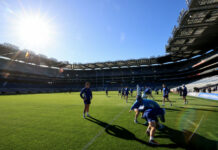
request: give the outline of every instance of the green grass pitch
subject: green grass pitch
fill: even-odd
[[[174,102],[172,107],[166,102],[166,118],[165,129],[162,131],[157,131],[155,139],[161,144],[157,147],[153,147],[148,144],[148,138],[145,134],[146,126],[141,124],[145,122],[139,117],[139,125],[133,122],[134,116],[134,112],[128,112],[135,98],[133,97],[129,99],[129,103],[126,104],[122,98],[118,97],[117,92],[109,92],[108,98],[104,92],[93,92],[93,97],[90,113],[93,118],[85,119],[82,118],[83,102],[80,98],[78,92],[70,93],[45,94],[23,95],[0,96],[0,150],[86,150],[134,150],[157,149],[206,149],[211,150],[218,149],[218,101],[208,100],[190,97],[188,96],[189,104],[185,106],[179,96],[175,94],[170,94],[170,99]],[[161,104],[162,95],[154,95],[156,100]]]

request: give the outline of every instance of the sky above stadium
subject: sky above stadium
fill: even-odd
[[[59,60],[66,61],[73,63],[81,63],[105,61],[123,60],[130,59],[147,58],[153,56],[165,55],[165,47],[168,39],[171,35],[174,25],[177,25],[177,19],[182,8],[186,8],[185,0],[0,0],[0,43],[10,43],[17,46],[21,49],[28,49],[33,51],[37,54],[43,54],[49,57],[53,57]]]

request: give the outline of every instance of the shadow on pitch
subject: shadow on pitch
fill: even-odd
[[[207,149],[207,148],[211,149],[215,149],[216,147],[216,142],[205,138],[197,134],[194,134],[191,139],[189,139],[192,134],[192,132],[188,131],[184,131],[184,132],[177,130],[172,129],[166,126],[165,129],[157,133],[156,139],[157,138],[168,138],[170,139],[172,143],[168,144],[161,144],[157,146],[150,145],[149,143],[136,137],[135,134],[124,128],[118,125],[111,125],[105,122],[104,122],[92,117],[88,118],[85,118],[89,121],[95,123],[100,126],[104,128],[106,133],[112,136],[126,140],[133,140],[151,147],[164,147],[173,149],[178,148],[193,149],[191,150],[198,149]]]
[[[207,109],[201,108],[195,108],[181,107],[177,107],[179,108],[186,109],[190,109],[200,111],[205,111],[218,112],[218,110]]]
[[[210,150],[214,149],[215,150],[217,147],[217,142],[206,138],[196,133],[191,132],[187,130],[179,131],[180,130],[175,130],[171,128],[167,127],[166,127],[155,137],[158,138],[167,138],[171,140],[174,143],[176,147],[181,148],[187,149],[190,150],[206,150],[206,149]]]

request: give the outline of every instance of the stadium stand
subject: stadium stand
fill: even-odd
[[[56,92],[77,91],[81,89],[85,81],[90,81],[94,90],[104,90],[106,86],[108,90],[116,90],[122,86],[135,87],[137,83],[143,86],[146,85],[155,88],[161,88],[162,83],[166,83],[171,88],[185,84],[190,85],[190,89],[192,89],[196,82],[194,82],[205,78],[211,79],[217,76],[218,68],[218,45],[217,41],[218,37],[218,1],[214,0],[188,0],[188,10],[183,9],[178,19],[178,26],[175,26],[166,46],[166,50],[167,54],[164,56],[147,58],[126,60],[80,64],[71,64],[67,61],[59,61],[53,58],[48,58],[44,55],[36,54],[29,50],[20,50],[18,47],[8,43],[0,44],[0,90],[1,94],[37,93],[46,92]],[[198,88],[204,87],[199,85]]]

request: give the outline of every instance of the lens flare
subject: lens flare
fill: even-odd
[[[34,15],[35,14],[23,14],[25,15],[20,15],[18,18],[16,28],[15,30],[18,37],[24,42],[29,45],[40,45],[40,44],[44,45],[48,44],[51,39],[52,35],[51,27],[47,19],[43,17],[38,14]]]

